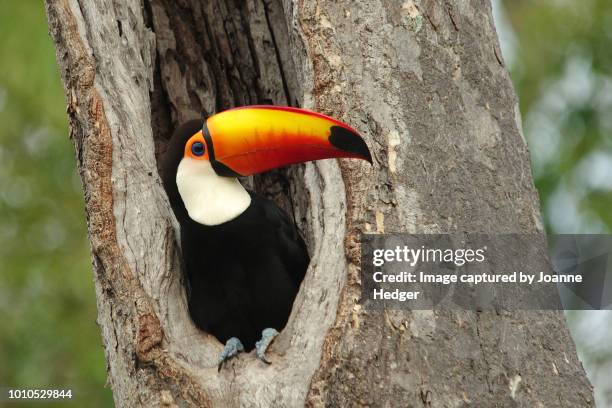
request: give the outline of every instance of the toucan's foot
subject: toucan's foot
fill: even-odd
[[[235,356],[240,352],[244,351],[244,347],[240,340],[235,337],[231,337],[226,343],[224,349],[220,355],[219,360],[218,367],[218,371],[220,371],[224,362],[230,359]]]
[[[271,343],[274,339],[279,333],[276,329],[272,328],[267,328],[262,331],[262,338],[256,342],[256,354],[257,358],[267,364],[270,364],[265,355],[266,351]]]

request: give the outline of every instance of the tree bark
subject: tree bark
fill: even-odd
[[[367,311],[360,308],[359,239],[360,232],[480,232],[499,233],[543,231],[515,94],[502,59],[488,1],[394,0],[353,1],[311,0],[47,0],[46,9],[66,94],[70,127],[84,189],[101,331],[108,365],[108,377],[117,406],[411,406],[593,406],[593,396],[561,312]],[[275,172],[247,181],[293,214],[308,243],[312,261],[287,326],[271,347],[272,366],[265,366],[251,355],[242,355],[218,374],[215,362],[222,347],[214,338],[197,330],[188,317],[178,254],[177,227],[158,176],[157,163],[174,126],[188,119],[202,117],[231,106],[260,103],[289,104],[331,114],[358,129],[372,148],[374,167],[354,161],[322,161]]]

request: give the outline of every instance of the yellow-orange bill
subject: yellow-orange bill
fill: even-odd
[[[245,176],[296,163],[329,158],[358,158],[372,162],[370,153],[366,144],[356,131],[347,125],[327,116],[302,109],[272,106],[249,106],[228,110],[212,116],[207,119],[204,130],[205,137],[210,138],[210,160],[218,174],[230,176],[240,175]]]

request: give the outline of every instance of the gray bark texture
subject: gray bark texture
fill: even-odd
[[[502,58],[488,1],[414,0],[46,0],[46,9],[67,98],[69,122],[84,190],[101,332],[107,360],[108,379],[117,406],[328,407],[578,407],[593,406],[592,393],[561,312],[369,311],[360,308],[359,233],[542,232],[538,199],[532,180],[528,150],[522,134],[516,96]],[[266,366],[248,354],[239,356],[218,374],[215,363],[222,346],[214,338],[195,329],[188,315],[179,261],[176,224],[158,175],[158,162],[174,126],[188,119],[202,117],[232,106],[264,103],[301,106],[334,116],[357,128],[371,147],[375,164],[346,160],[310,163],[247,180],[256,190],[271,197],[293,214],[309,245],[312,261],[288,324],[271,348],[272,365]]]

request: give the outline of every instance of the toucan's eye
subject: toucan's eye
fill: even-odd
[[[191,149],[192,153],[196,156],[202,156],[205,152],[205,147],[203,143],[201,142],[195,142],[191,145]]]

